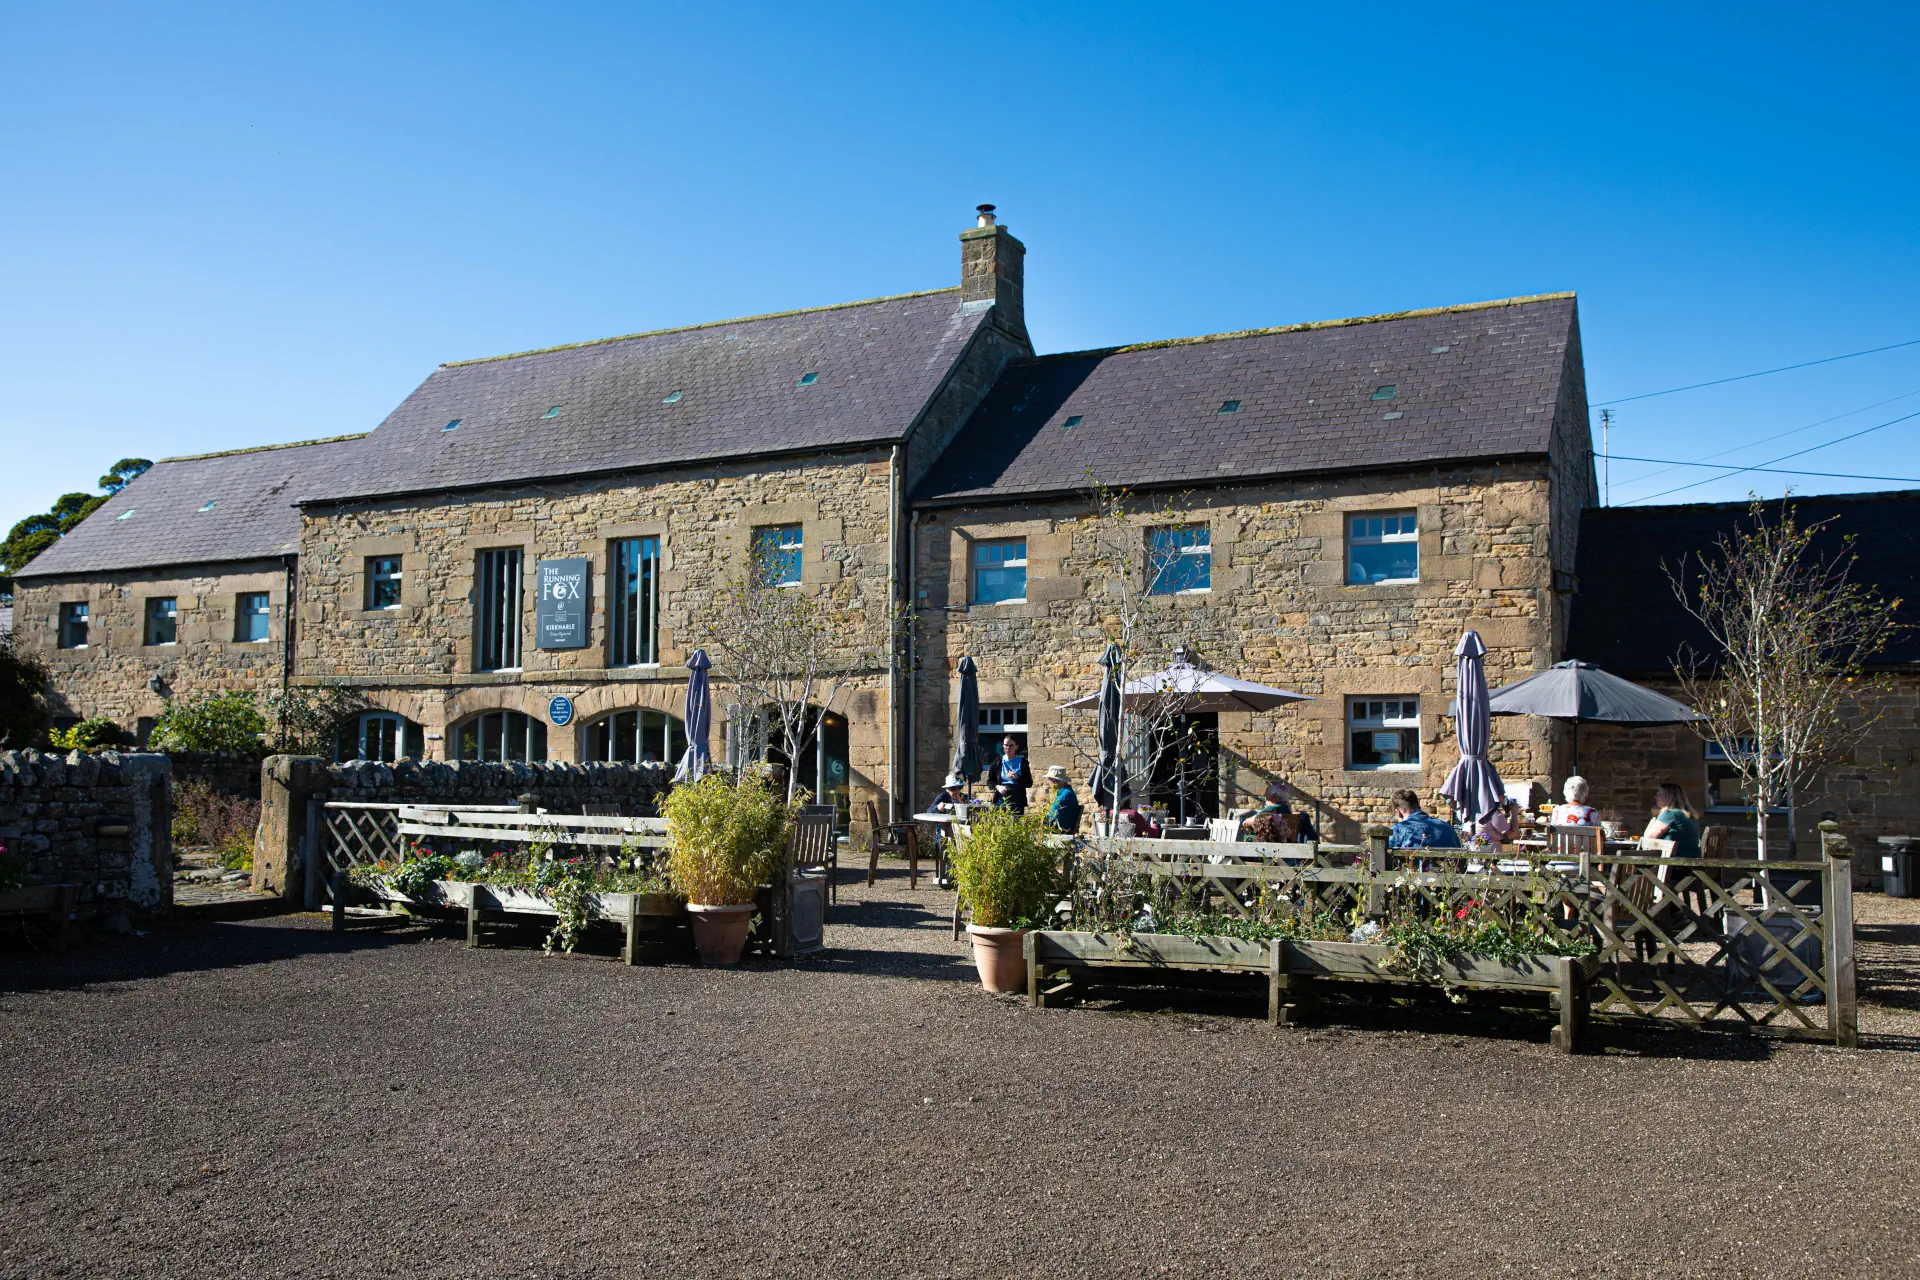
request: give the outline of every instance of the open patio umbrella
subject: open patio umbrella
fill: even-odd
[[[1453,803],[1457,812],[1478,823],[1498,809],[1504,797],[1504,787],[1487,754],[1490,741],[1490,697],[1484,671],[1485,645],[1475,630],[1464,631],[1456,648],[1458,698],[1454,707],[1460,758],[1439,791]]]
[[[979,722],[979,697],[976,664],[970,656],[963,656],[958,662],[960,681],[955,710],[954,747],[951,769],[952,774],[962,777],[970,784],[977,779],[982,767],[978,730]]]
[[[711,698],[709,678],[710,660],[704,649],[696,649],[686,663],[690,675],[686,694],[684,723],[687,745],[674,775],[674,782],[696,782],[710,770],[709,740],[711,716]]]
[[[1235,678],[1203,669],[1184,659],[1184,649],[1176,652],[1176,663],[1162,670],[1125,683],[1125,699],[1144,708],[1158,698],[1176,699],[1180,712],[1255,711],[1266,710],[1294,702],[1312,700],[1311,696]],[[1102,704],[1107,692],[1104,682],[1100,692],[1063,704],[1063,709]],[[1117,646],[1109,646],[1108,654],[1117,655]],[[1106,667],[1107,657],[1100,661]]]
[[[1121,754],[1122,685],[1121,674],[1125,659],[1118,645],[1110,642],[1099,661],[1104,673],[1100,691],[1091,699],[1098,703],[1097,738],[1098,756],[1088,784],[1097,805],[1103,798],[1116,811],[1129,786]],[[1090,700],[1083,699],[1073,705],[1081,705]]]
[[[1488,705],[1492,715],[1535,715],[1574,723],[1574,768],[1578,768],[1578,727],[1581,722],[1655,725],[1693,722],[1704,718],[1690,708],[1673,699],[1613,675],[1590,663],[1572,660],[1555,663],[1550,669],[1491,692]]]

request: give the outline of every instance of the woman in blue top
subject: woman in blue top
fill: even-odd
[[[990,777],[996,796],[996,804],[1018,814],[1024,813],[1027,806],[1027,792],[1034,784],[1026,759],[1021,753],[1019,740],[1009,735],[1003,741],[1003,757],[994,764]]]
[[[1692,806],[1684,788],[1679,783],[1665,782],[1658,787],[1656,793],[1656,813],[1645,829],[1644,836],[1651,839],[1672,840],[1674,844],[1672,856],[1676,858],[1697,858],[1701,856],[1701,840],[1700,815]]]

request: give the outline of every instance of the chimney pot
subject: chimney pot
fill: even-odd
[[[977,208],[978,218],[977,225],[982,228],[995,226],[995,204],[979,204]]]
[[[960,234],[962,249],[961,302],[964,307],[992,307],[994,327],[1030,355],[1031,348],[1024,321],[1023,278],[1024,247],[1004,225],[997,224],[993,204],[977,205],[978,223]]]

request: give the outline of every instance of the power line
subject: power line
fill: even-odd
[[[1775,464],[1854,439],[1920,416],[1920,410],[1865,429],[1758,464],[1731,470],[1727,476],[1711,477],[1674,488],[1634,501],[1645,502],[1706,484],[1715,479],[1724,479],[1734,475],[1771,468]]]
[[[1802,426],[1735,446],[1704,457],[1698,461],[1702,463],[1736,452],[1793,435],[1920,394],[1920,390],[1916,390]],[[1678,467],[1697,465],[1693,463],[1676,463],[1659,470],[1625,480],[1622,484],[1633,485],[1663,475]],[[1603,417],[1611,411],[1603,411]]]
[[[1886,346],[1720,379],[1595,403],[1592,407],[1608,406],[1708,387],[1855,358],[1920,344],[1920,338]]]
[[[1637,457],[1626,455],[1613,455],[1615,460],[1669,464],[1673,467],[1705,468],[1739,473],[1748,471],[1829,478],[1838,478],[1872,480],[1920,484],[1920,477],[1905,477],[1821,472],[1774,468],[1762,466],[1743,467],[1702,462],[1677,462],[1673,460]]]

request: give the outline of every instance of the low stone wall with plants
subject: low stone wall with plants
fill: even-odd
[[[0,847],[0,889],[67,884],[78,887],[77,914],[81,919],[129,920],[132,916],[166,914],[172,908],[171,762],[166,755],[74,752],[63,754],[30,751],[0,751]]]

